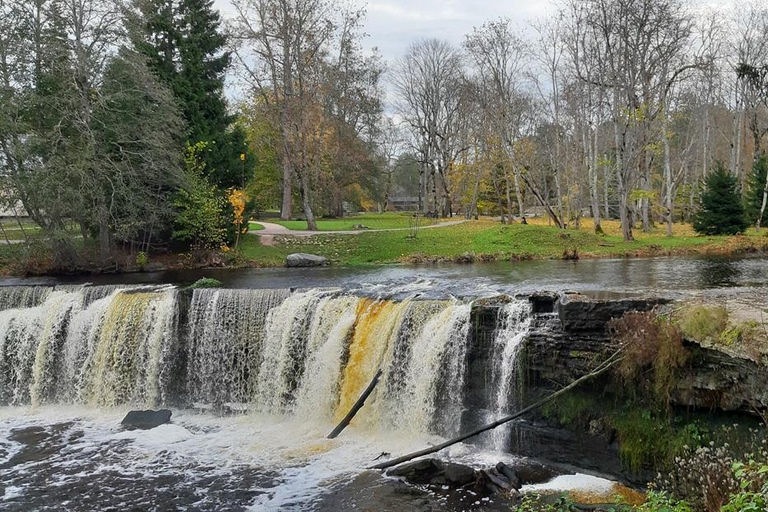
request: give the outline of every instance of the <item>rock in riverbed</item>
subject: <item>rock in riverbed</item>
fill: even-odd
[[[438,459],[420,459],[415,461],[398,466],[388,471],[388,475],[401,477],[411,483],[422,485],[437,486],[443,489],[454,488],[470,489],[481,495],[504,494],[508,496],[516,496],[521,483],[512,469],[500,464],[504,471],[498,470],[494,468],[486,470],[478,470],[466,465],[449,462],[444,462]],[[513,476],[511,480],[508,475]]]
[[[325,257],[311,254],[301,253],[295,253],[287,256],[286,261],[286,267],[309,267],[326,266],[330,264],[329,260]]]
[[[129,411],[120,424],[130,430],[138,429],[145,430],[151,429],[169,422],[172,414],[170,410],[166,409],[156,410]]]

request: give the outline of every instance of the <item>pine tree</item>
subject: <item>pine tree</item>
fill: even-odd
[[[765,155],[760,155],[754,163],[753,167],[747,182],[747,187],[745,199],[745,208],[747,218],[750,224],[756,224],[760,215],[762,206],[764,189],[766,182],[766,175],[768,172],[768,157]]]
[[[710,235],[728,234],[732,235],[744,231],[748,225],[744,212],[743,205],[737,189],[738,185],[737,178],[727,171],[722,164],[718,163],[715,169],[706,179],[705,190],[702,196],[700,209],[694,220],[694,228],[698,233]]]

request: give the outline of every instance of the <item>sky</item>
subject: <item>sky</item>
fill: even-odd
[[[553,9],[553,2],[549,0],[376,0],[369,1],[359,0],[351,0],[355,6],[366,8],[367,14],[364,29],[368,35],[363,43],[366,49],[377,48],[389,67],[392,66],[399,57],[403,55],[410,44],[420,39],[429,38],[439,38],[458,45],[463,41],[464,37],[473,27],[482,25],[485,21],[501,17],[509,17],[523,30],[527,30],[526,22],[542,17]],[[215,4],[225,18],[231,16],[233,11],[230,0],[215,0]],[[236,88],[228,87],[228,96],[236,95]]]
[[[364,29],[368,35],[363,43],[366,49],[377,48],[390,68],[403,55],[410,44],[420,39],[437,38],[459,45],[471,30],[489,20],[505,17],[511,19],[523,34],[532,32],[528,23],[552,14],[555,9],[555,0],[370,0],[350,0],[353,5],[366,8],[367,14]],[[748,0],[688,0],[694,8],[729,7]],[[233,15],[231,0],[215,0],[215,4],[225,18]],[[237,99],[239,89],[232,82],[226,90],[231,99]],[[384,87],[391,102],[391,87],[385,77]]]
[[[368,9],[365,30],[369,35],[364,42],[367,48],[377,47],[387,62],[391,63],[404,53],[409,44],[419,39],[436,37],[458,44],[470,30],[488,20],[500,17],[509,17],[524,26],[526,21],[542,16],[552,9],[552,2],[548,0],[387,0],[376,1],[352,0],[353,4]],[[226,18],[232,12],[231,0],[215,0],[215,4]]]

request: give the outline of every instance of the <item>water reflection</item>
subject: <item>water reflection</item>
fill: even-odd
[[[701,266],[701,270],[699,276],[700,288],[706,288],[733,287],[739,285],[739,279],[742,273],[737,262],[723,259],[717,260],[712,260],[704,261]]]
[[[595,293],[646,294],[650,293],[683,294],[714,290],[718,293],[734,293],[738,290],[768,287],[768,257],[714,258],[695,257],[681,258],[661,257],[640,259],[599,259],[575,261],[547,260],[464,265],[451,264],[423,266],[384,265],[361,267],[333,267],[310,269],[219,269],[146,273],[72,278],[10,279],[0,280],[0,285],[21,284],[49,284],[91,282],[95,284],[141,284],[162,283],[189,284],[202,277],[213,277],[223,282],[225,287],[250,288],[284,288],[339,287],[373,294],[422,293],[432,295],[481,296],[499,293],[520,293],[541,290]]]

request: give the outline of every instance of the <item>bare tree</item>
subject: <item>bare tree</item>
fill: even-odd
[[[459,132],[462,126],[461,109],[463,98],[463,67],[459,51],[444,41],[430,39],[411,44],[404,57],[395,66],[393,81],[398,95],[397,108],[412,132],[416,152],[419,156],[421,164],[420,206],[422,211],[435,215],[450,216],[452,212],[448,171],[458,155],[467,149],[460,144]]]
[[[334,34],[334,4],[318,0],[239,0],[234,3],[236,14],[232,38],[240,43],[236,54],[251,83],[252,90],[269,109],[280,132],[283,173],[281,218],[288,219],[292,216],[292,184],[295,175],[298,179],[304,213],[310,230],[317,229],[312,207],[309,145],[313,142],[314,125],[318,119],[311,115],[312,109],[317,108],[324,53]]]

